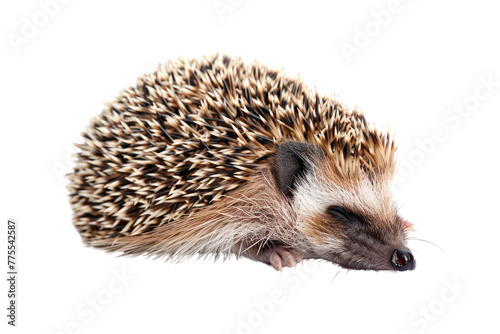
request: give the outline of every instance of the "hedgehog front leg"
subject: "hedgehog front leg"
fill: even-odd
[[[242,255],[256,261],[262,262],[271,266],[278,271],[282,271],[282,268],[287,267],[295,267],[297,263],[301,262],[302,258],[300,254],[296,250],[292,248],[288,248],[284,246],[271,244],[267,244],[263,246],[256,245],[245,251]]]
[[[297,263],[301,262],[302,259],[298,252],[293,249],[289,248],[285,248],[281,246],[275,246],[273,247],[267,247],[262,250],[258,255],[257,260],[261,261],[272,266],[275,270],[282,271],[282,267],[295,267]]]

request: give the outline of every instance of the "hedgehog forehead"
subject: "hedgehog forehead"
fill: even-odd
[[[396,212],[396,207],[391,192],[390,181],[390,176],[386,174],[380,174],[378,178],[374,179],[368,172],[361,171],[355,179],[351,178],[346,179],[336,177],[332,177],[326,173],[323,168],[318,167],[301,178],[297,185],[294,195],[294,203],[298,214],[304,216],[324,214],[329,206],[340,206],[362,217],[366,217],[375,222],[385,222],[394,220]]]

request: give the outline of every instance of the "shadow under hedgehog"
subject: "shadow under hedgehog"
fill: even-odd
[[[415,259],[406,246],[407,233],[413,225],[399,215],[390,188],[395,169],[394,142],[390,135],[377,132],[359,111],[349,111],[333,97],[323,97],[307,88],[300,79],[289,78],[280,69],[271,69],[257,62],[246,65],[238,58],[211,56],[199,60],[182,58],[159,66],[155,72],[141,76],[134,87],[127,88],[97,116],[93,118],[83,134],[84,142],[77,145],[76,164],[68,186],[74,224],[87,245],[131,255],[145,254],[179,260],[198,254],[228,257],[233,254],[269,264],[278,270],[306,259],[324,259],[349,269],[405,271],[415,269]]]

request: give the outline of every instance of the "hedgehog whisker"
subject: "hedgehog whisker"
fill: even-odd
[[[441,247],[434,243],[430,241],[426,240],[413,237],[409,237],[406,239],[410,240],[421,241],[432,245],[436,247],[441,250],[445,255],[446,253]]]
[[[406,205],[407,202],[405,200],[405,202],[398,206],[396,210],[397,213],[404,205]]]
[[[343,269],[339,269],[332,279],[330,283],[331,284],[332,284],[334,280],[338,275],[341,271]]]

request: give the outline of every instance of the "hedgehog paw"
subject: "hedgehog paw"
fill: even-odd
[[[298,252],[293,249],[289,248],[285,248],[280,246],[275,246],[264,250],[262,255],[264,258],[266,263],[270,265],[278,271],[282,271],[282,267],[295,267],[297,263],[301,262],[302,259]]]

